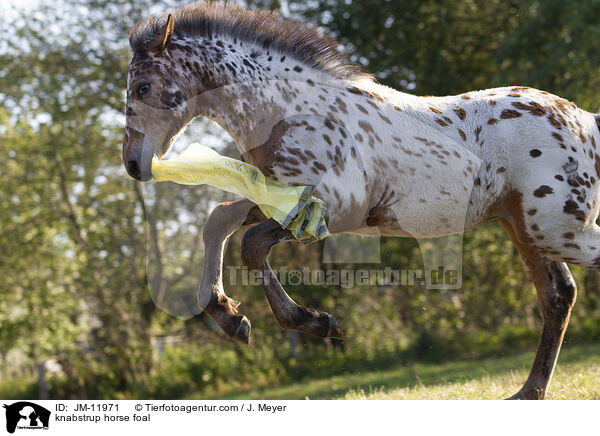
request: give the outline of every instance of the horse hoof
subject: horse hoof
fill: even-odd
[[[308,334],[322,338],[332,338],[343,339],[344,335],[339,327],[335,318],[327,312],[322,312],[315,309],[309,308],[302,306],[296,306],[296,312],[291,316],[285,319],[278,319],[279,324],[283,329],[290,330],[296,330]]]
[[[340,329],[334,316],[326,312],[320,312],[317,319],[317,325],[314,331],[310,331],[309,333],[322,338],[330,338],[343,339],[344,337],[342,330]]]
[[[329,319],[329,329],[327,335],[328,338],[343,339],[344,337],[343,331],[340,329],[335,318],[331,314],[327,314]]]
[[[249,339],[251,330],[251,324],[246,316],[242,316],[240,323],[238,327],[232,336],[232,338],[247,345],[249,343]]]

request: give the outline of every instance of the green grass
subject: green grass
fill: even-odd
[[[526,378],[534,356],[533,351],[521,354],[476,360],[453,361],[440,364],[425,364],[417,363],[384,370],[340,375],[327,378],[308,380],[293,384],[226,393],[211,396],[201,395],[192,395],[187,398],[222,399],[429,399],[500,399],[510,396],[518,390]],[[564,345],[557,367],[547,399],[600,399],[600,344]]]

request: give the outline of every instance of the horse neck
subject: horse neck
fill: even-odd
[[[189,58],[191,52],[193,59],[186,60],[191,66],[202,65],[201,70],[195,71],[195,83],[190,87],[200,95],[196,115],[206,116],[219,124],[232,136],[242,153],[264,143],[277,123],[294,114],[294,105],[290,103],[301,95],[315,93],[314,86],[333,88],[346,86],[331,74],[318,70],[274,49],[266,49],[249,42],[221,37],[210,39],[206,38],[185,42],[195,48],[182,49]]]

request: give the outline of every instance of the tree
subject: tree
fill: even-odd
[[[0,77],[0,103],[9,110],[3,116],[3,156],[9,164],[2,181],[9,206],[3,209],[7,223],[15,222],[14,226],[3,226],[4,279],[1,293],[8,296],[21,290],[29,301],[18,336],[29,337],[37,346],[30,356],[38,360],[58,355],[66,374],[76,386],[70,395],[98,395],[98,377],[106,382],[106,387],[124,388],[144,377],[151,366],[150,324],[154,309],[147,292],[144,265],[144,218],[136,184],[124,176],[120,161],[121,132],[115,117],[121,112],[127,64],[126,31],[142,14],[141,3],[94,1],[85,9],[77,8],[74,1],[64,1],[59,9],[43,3],[37,11],[12,22],[2,22],[7,38],[0,56],[3,71]],[[107,20],[104,14],[111,11],[122,20]],[[71,7],[68,19],[60,12]],[[50,319],[38,316],[44,312],[55,317]],[[51,30],[69,28],[66,33]],[[6,313],[18,311],[13,305]],[[14,265],[27,264],[19,270]],[[78,332],[75,338],[69,331]]]

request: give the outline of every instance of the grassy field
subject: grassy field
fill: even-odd
[[[449,362],[441,364],[415,364],[377,371],[341,375],[317,380],[313,379],[282,386],[221,394],[209,399],[393,399],[502,399],[516,392],[525,380],[534,355],[533,351],[521,354],[476,360],[468,360]],[[547,399],[600,399],[600,344],[570,345],[566,344],[563,348]],[[198,399],[200,395],[188,397]]]

